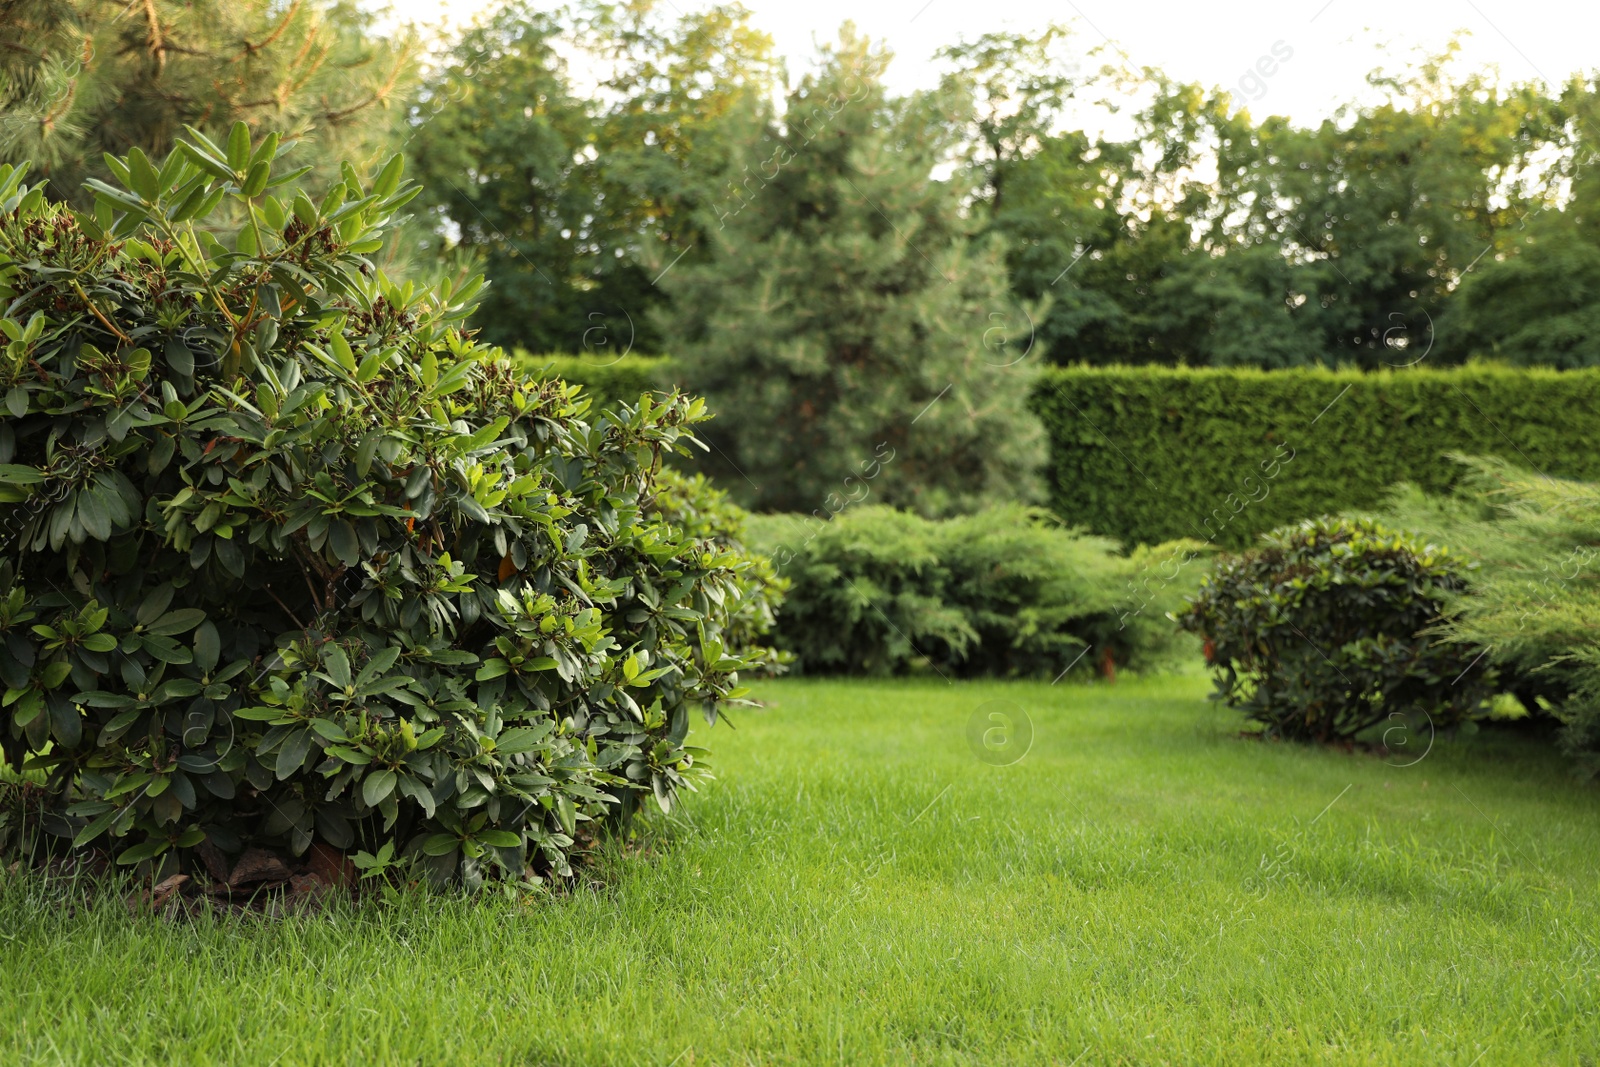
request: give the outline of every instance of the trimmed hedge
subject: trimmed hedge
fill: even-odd
[[[1378,373],[1313,369],[1275,370],[1132,367],[1047,369],[1032,400],[1052,439],[1048,475],[1052,506],[1064,521],[1135,545],[1188,536],[1228,547],[1245,546],[1259,533],[1314,515],[1374,507],[1393,484],[1406,480],[1432,492],[1450,490],[1462,471],[1445,453],[1494,454],[1554,476],[1600,480],[1600,370],[1562,371],[1469,366],[1442,370],[1406,369]]]
[[[518,348],[509,359],[519,370],[541,379],[558,378],[583,387],[584,395],[594,399],[596,411],[616,407],[618,403],[636,404],[641,393],[648,391],[669,391],[674,384],[669,380],[672,362],[669,358],[638,355],[605,358],[569,355],[534,354]]]

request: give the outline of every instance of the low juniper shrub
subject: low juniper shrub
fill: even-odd
[[[773,635],[780,649],[795,655],[798,669],[812,673],[892,674],[927,668],[946,676],[1087,677],[1125,667],[1145,668],[1163,665],[1191,640],[1175,633],[1165,614],[1198,585],[1201,566],[1186,567],[1205,547],[1192,542],[1173,542],[1123,555],[1115,542],[1068,528],[1043,511],[1018,505],[988,508],[971,515],[935,520],[887,507],[863,505],[823,519],[796,515],[757,516],[752,522],[756,544],[773,559],[790,586]]]

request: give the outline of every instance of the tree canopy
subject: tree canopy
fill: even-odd
[[[698,215],[725,163],[736,128],[772,85],[771,40],[750,27],[748,13],[736,5],[712,7],[662,24],[647,5],[590,4],[576,13],[543,14],[517,0],[469,30],[427,81],[411,153],[427,187],[435,221],[455,231],[461,246],[480,255],[493,283],[478,320],[489,340],[539,351],[658,350],[661,342],[648,313],[662,298],[652,281],[679,247],[696,243]],[[576,53],[601,75],[587,95],[575,89],[566,54]]]
[[[1597,76],[1521,84],[1463,64],[1455,44],[1372,71],[1363,96],[1313,125],[1255,112],[1245,95],[1111,62],[1070,25],[954,41],[936,53],[944,73],[922,114],[938,150],[914,156],[941,189],[939,227],[1001,251],[1010,304],[1039,307],[1032,357],[1055,362],[1284,366],[1343,363],[1368,368],[1483,358],[1572,368],[1600,361],[1591,339],[1600,266]],[[354,0],[152,0],[131,7],[88,0],[4,0],[0,22],[0,161],[32,158],[52,197],[87,206],[82,180],[106,177],[102,154],[136,148],[162,158],[186,125],[216,134],[236,120],[301,141],[295,156],[323,186],[340,180],[334,158],[370,159],[399,146],[429,191],[417,209],[429,256],[441,246],[478,263],[493,283],[473,323],[492,343],[610,359],[622,351],[661,352],[676,342],[667,325],[686,321],[669,279],[717,256],[728,207],[770,197],[771,150],[833,55],[825,48],[812,71],[787,71],[749,11],[736,2],[685,12],[655,0],[580,0],[558,7],[508,0],[450,39],[384,23]],[[884,89],[882,117],[924,105]],[[430,270],[424,255],[391,269]]]

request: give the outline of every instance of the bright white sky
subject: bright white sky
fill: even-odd
[[[998,29],[1031,30],[1051,21],[1076,22],[1084,49],[1111,39],[1134,65],[1157,65],[1178,78],[1227,87],[1248,100],[1253,115],[1286,114],[1301,122],[1315,122],[1362,92],[1364,74],[1386,58],[1381,43],[1387,42],[1390,67],[1401,66],[1418,46],[1438,50],[1455,30],[1469,30],[1465,53],[1472,65],[1495,64],[1507,80],[1543,78],[1561,81],[1574,71],[1600,67],[1600,4],[1567,0],[1245,0],[1207,4],[1181,0],[744,0],[758,26],[772,34],[793,75],[809,63],[816,39],[833,39],[841,22],[851,18],[872,37],[886,40],[897,56],[887,79],[898,90],[929,86],[937,79],[928,57],[942,45]],[[499,0],[392,0],[397,15],[422,21],[464,23]],[[1293,55],[1247,94],[1238,89],[1242,77],[1277,45]],[[661,0],[664,13],[708,6],[705,0]]]

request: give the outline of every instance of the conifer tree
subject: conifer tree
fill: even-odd
[[[1039,431],[1026,403],[1032,372],[1042,353],[1030,349],[1029,313],[1011,302],[999,245],[973,241],[957,187],[933,176],[949,155],[964,99],[944,92],[891,99],[880,80],[889,57],[846,27],[836,48],[825,49],[820,68],[791,91],[783,117],[732,171],[706,230],[708,246],[662,277],[673,303],[662,322],[687,386],[706,395],[715,412],[708,463],[727,486],[762,508],[810,512],[834,511],[866,498],[937,515],[967,510],[987,500],[1028,498],[1041,453]]]
[[[416,70],[417,40],[410,30],[377,34],[372,13],[347,0],[145,0],[137,3],[107,3],[102,0],[0,0],[0,163],[33,160],[35,178],[48,178],[47,195],[86,206],[85,178],[108,179],[103,153],[122,154],[137,146],[155,160],[164,158],[187,124],[223,139],[235,121],[302,140],[291,159],[338,181],[340,158],[371,162],[400,127]]]

